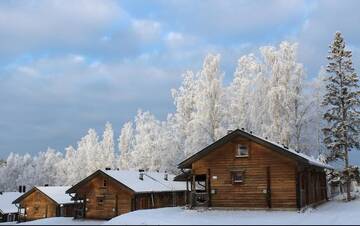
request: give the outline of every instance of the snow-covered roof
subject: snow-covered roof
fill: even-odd
[[[2,192],[4,193],[0,194],[0,212],[3,214],[11,213],[15,213],[18,212],[18,208],[14,205],[16,204],[12,204],[13,201],[19,197],[22,193],[16,192]]]
[[[172,181],[176,175],[168,174],[168,180],[165,180],[164,177],[165,173],[155,172],[143,172],[143,181],[139,177],[140,172],[135,170],[101,170],[101,171],[114,179],[119,182],[123,184],[135,192],[139,193],[148,192],[156,192],[177,191],[181,191],[186,190],[186,183],[177,181]]]
[[[73,201],[71,201],[71,197],[70,195],[65,193],[70,187],[71,186],[37,186],[36,188],[53,200],[59,204],[66,204],[73,203]]]
[[[262,144],[272,148],[272,149],[276,150],[281,153],[286,154],[290,154],[289,156],[294,157],[301,161],[305,162],[310,165],[321,167],[324,168],[333,169],[335,168],[330,165],[317,160],[313,156],[309,156],[303,153],[299,152],[280,144],[274,142],[262,137],[254,135],[252,132],[247,132],[243,130],[236,129],[203,149],[181,162],[178,166],[181,168],[191,167],[191,163],[197,160],[207,154],[208,152],[213,150],[234,138],[238,136],[243,136],[254,141]]]
[[[279,144],[268,140],[266,140],[266,141],[283,149],[284,150],[296,155],[305,159],[308,160],[309,164],[312,165],[321,167],[331,169],[335,168],[334,167],[328,164],[322,162],[316,159],[312,156],[310,156],[300,152],[298,152],[292,149]],[[264,138],[257,136],[259,139],[263,139],[264,141]],[[253,136],[255,136],[254,134]]]

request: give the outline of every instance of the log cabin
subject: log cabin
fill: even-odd
[[[15,199],[19,197],[21,194],[20,192],[0,192],[0,222],[8,222],[17,221],[18,217],[18,209],[15,204],[12,203]]]
[[[98,170],[69,189],[66,193],[73,194],[73,199],[76,203],[75,218],[102,219],[110,219],[116,216],[136,210],[141,209],[155,208],[185,205],[185,201],[184,194],[186,189],[184,182],[179,182],[173,181],[174,175],[165,173],[128,170],[112,170],[108,168],[104,170]]]
[[[56,217],[73,217],[74,213],[74,203],[69,195],[64,192],[70,188],[70,186],[49,186],[38,186],[34,187],[12,202],[17,205],[18,209],[19,217],[19,221],[27,221],[39,219],[43,218]]]
[[[178,166],[183,173],[177,176],[175,180],[187,182],[187,203],[192,207],[202,206],[211,207],[251,209],[300,209],[306,206],[318,204],[327,200],[327,186],[325,169],[333,168],[306,155],[279,144],[270,141],[243,130],[238,129],[230,132],[225,136],[181,162]]]

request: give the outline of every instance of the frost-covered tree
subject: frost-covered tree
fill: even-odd
[[[297,51],[297,44],[291,44],[287,42],[282,42],[278,49],[271,47],[264,47],[260,49],[265,62],[264,71],[269,75],[269,89],[267,95],[270,123],[268,130],[265,135],[278,142],[280,142],[288,146],[298,146],[299,138],[301,132],[302,120],[305,109],[301,109],[301,104],[302,84],[304,76],[304,72],[302,64],[298,63],[296,59]],[[298,140],[297,142],[293,142],[294,138]]]
[[[350,50],[346,49],[344,40],[340,32],[336,32],[334,41],[330,47],[328,59],[329,63],[327,67],[328,77],[324,80],[327,83],[323,103],[327,108],[323,118],[329,123],[323,130],[325,137],[324,142],[331,153],[330,160],[340,159],[344,161],[345,173],[349,168],[349,151],[354,148],[359,148],[360,146],[359,131],[360,115],[359,111],[360,107],[360,98],[359,79],[354,69],[351,58],[352,54]],[[347,200],[351,201],[350,188],[350,177],[347,177]]]
[[[81,164],[81,163],[84,164],[84,160],[80,163],[78,160],[77,150],[73,147],[72,146],[68,146],[65,150],[65,156],[63,160],[59,164],[58,175],[59,173],[59,178],[61,178],[64,185],[73,185],[83,178],[86,173],[85,172],[85,168],[80,168]]]
[[[327,149],[326,148],[323,141],[324,139],[324,135],[322,130],[327,122],[323,119],[324,109],[322,105],[323,97],[326,91],[325,84],[323,81],[326,72],[325,68],[321,68],[319,73],[317,77],[309,81],[307,93],[304,95],[303,99],[307,100],[309,111],[306,119],[308,123],[304,128],[304,132],[302,136],[302,142],[303,146],[305,146],[307,154],[311,154],[316,156],[321,155],[322,157],[326,156]]]
[[[160,168],[160,159],[158,145],[158,138],[160,131],[160,122],[149,112],[144,112],[140,110],[135,118],[135,123],[134,146],[133,151],[131,151],[132,163],[132,168],[141,168],[145,170],[156,170]]]
[[[58,165],[61,161],[63,158],[62,154],[60,152],[56,152],[54,149],[48,148],[49,149],[45,152],[41,152],[36,156],[35,157],[33,161],[33,165],[29,168],[29,166],[26,170],[28,173],[27,178],[33,178],[32,181],[32,185],[42,185],[46,184],[53,185],[59,185],[58,177]],[[33,170],[35,173],[30,175],[30,172]]]
[[[255,96],[261,93],[256,93],[257,90],[255,89],[256,85],[254,82],[261,70],[261,66],[258,62],[253,54],[241,57],[238,61],[238,65],[234,74],[234,78],[232,82],[228,88],[226,94],[226,103],[227,105],[226,110],[227,128],[230,129],[243,128],[246,130],[252,130],[256,129],[253,127],[251,117],[255,116],[251,114],[254,106],[257,110],[260,107],[256,101]]]
[[[78,169],[76,171],[79,177],[80,178],[84,178],[89,175],[93,172],[97,170],[102,168],[102,165],[100,161],[98,161],[97,155],[98,155],[100,148],[98,136],[95,130],[93,129],[89,129],[87,134],[78,142],[78,144],[75,156],[76,162],[76,166],[74,166]]]
[[[101,168],[105,168],[107,167],[114,168],[116,164],[115,155],[115,153],[114,132],[112,128],[112,126],[108,121],[105,126],[105,129],[103,134],[103,138],[100,144],[100,146],[99,159],[96,161],[101,161]]]
[[[28,154],[22,155],[11,153],[10,153],[6,161],[6,166],[0,168],[0,190],[5,191],[16,191],[18,185],[31,185],[34,183],[28,179],[30,178],[23,177],[24,173],[30,173],[25,170],[29,167],[28,166],[33,164],[33,160],[31,156]]]
[[[197,94],[197,84],[194,73],[191,71],[187,71],[183,76],[183,80],[181,86],[177,90],[173,89],[171,90],[174,101],[175,107],[176,107],[176,111],[173,117],[171,117],[172,122],[171,125],[172,130],[176,138],[174,141],[177,148],[184,150],[185,154],[187,155],[191,148],[186,148],[185,144],[187,137],[191,136],[190,122],[194,119],[196,110],[196,101],[195,97]]]
[[[131,153],[133,150],[134,135],[134,131],[132,122],[126,122],[121,130],[121,133],[118,140],[119,144],[120,157],[119,158],[119,167],[123,169],[127,169],[131,168],[132,164]]]
[[[196,75],[193,86],[195,90],[193,101],[194,101],[194,110],[191,114],[191,120],[188,122],[185,141],[185,155],[188,156],[200,150],[224,135],[226,130],[223,126],[224,116],[223,102],[224,98],[222,82],[223,73],[220,70],[220,55],[208,54],[205,59],[201,71]]]

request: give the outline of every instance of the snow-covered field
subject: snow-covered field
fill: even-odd
[[[180,207],[140,210],[128,213],[115,218],[109,221],[93,220],[75,220],[69,217],[57,217],[38,220],[21,223],[21,225],[111,225],[177,225],[181,224],[188,225],[243,225],[266,224],[270,225],[277,224],[283,225],[302,224],[315,224],[328,225],[351,224],[360,224],[360,197],[355,200],[347,203],[342,201],[336,200],[328,202],[313,209],[309,209],[304,212],[290,211],[260,211],[230,210],[191,210]],[[13,225],[15,222],[11,222]]]
[[[106,221],[98,220],[76,220],[71,217],[55,217],[51,218],[47,218],[38,220],[30,221],[18,224],[19,225],[100,225],[104,223]]]
[[[250,225],[255,224],[279,224],[283,225],[300,224],[336,224],[360,224],[360,200],[358,199],[348,203],[341,201],[331,201],[322,205],[315,209],[309,209],[302,213],[294,211],[262,211],[208,210],[190,210],[178,207],[172,208],[165,208],[145,210],[141,210],[122,215],[104,223],[104,224],[109,225],[164,225],[184,224],[189,225],[216,225],[233,225],[246,224]]]

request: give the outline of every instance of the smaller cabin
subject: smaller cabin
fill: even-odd
[[[15,204],[12,203],[14,200],[18,198],[21,194],[20,192],[0,192],[0,222],[8,222],[17,221],[18,219],[18,209]]]
[[[18,207],[19,221],[26,221],[35,220],[43,218],[56,217],[72,217],[74,214],[74,203],[69,195],[64,192],[70,188],[69,186],[36,186],[13,201]]]
[[[175,176],[167,173],[126,170],[113,170],[108,169],[104,170],[98,170],[69,189],[67,193],[75,194],[73,199],[76,201],[75,218],[103,219],[109,219],[128,212],[140,209],[157,208],[185,205],[185,196],[186,184],[182,182],[173,181]]]

